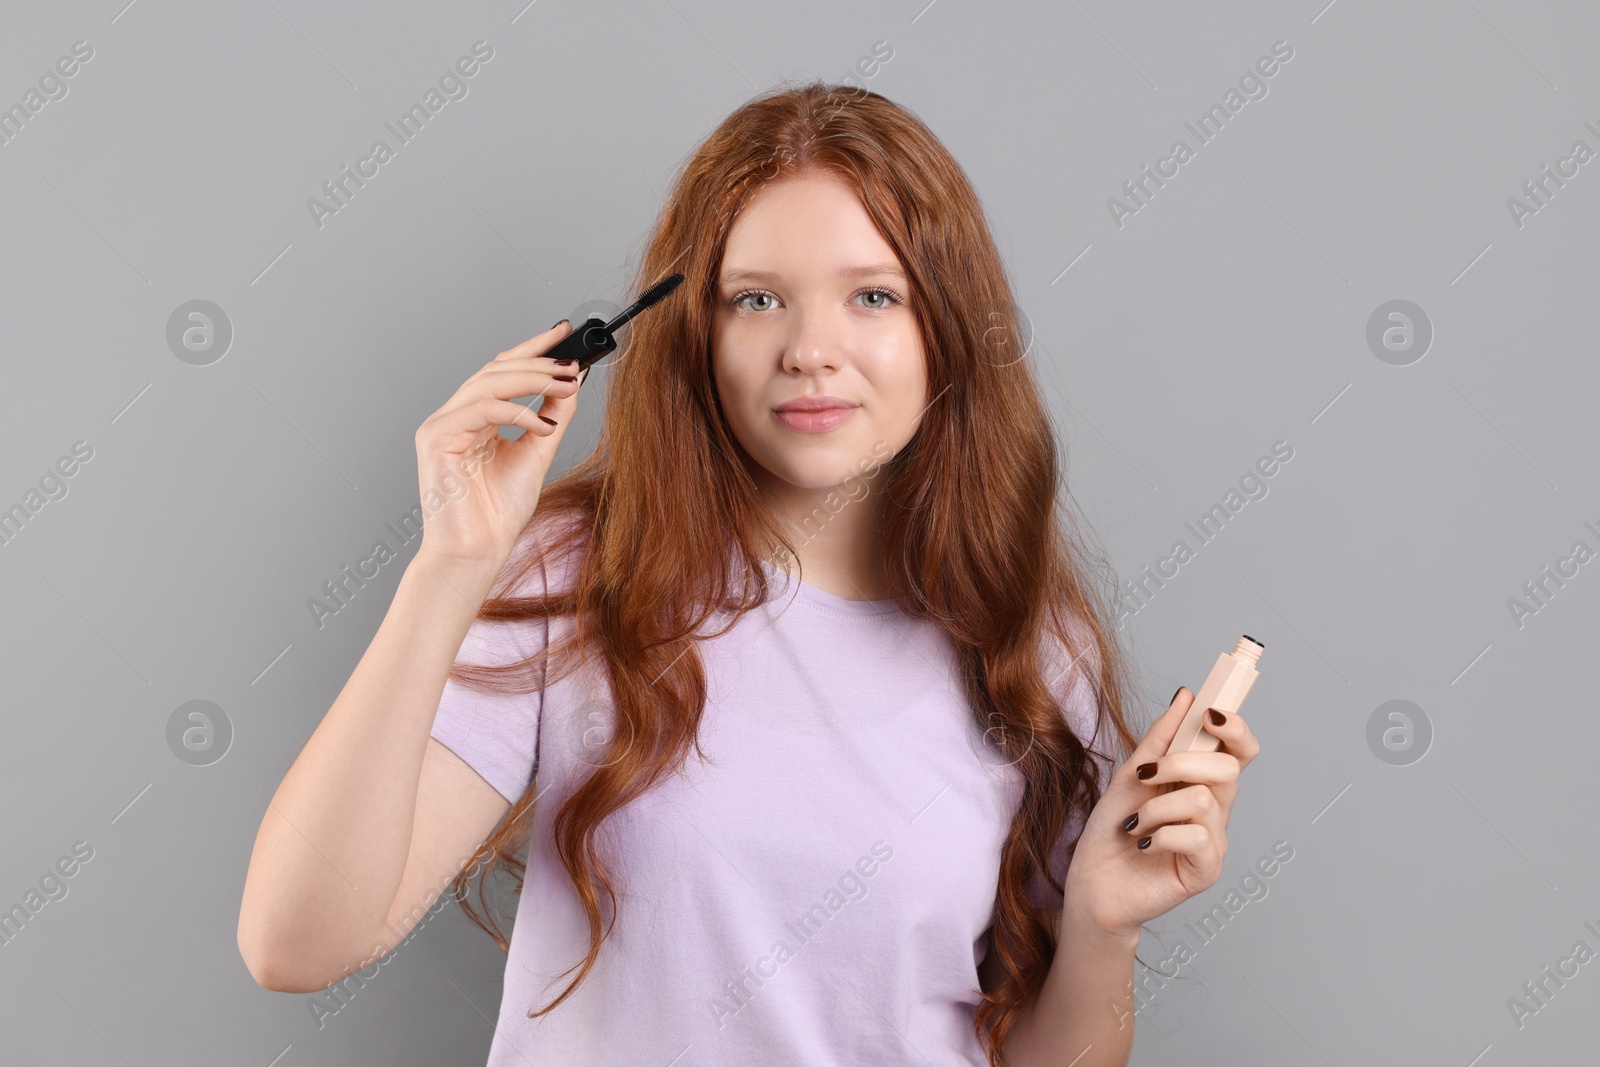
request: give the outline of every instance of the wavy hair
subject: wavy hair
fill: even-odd
[[[992,944],[1000,976],[983,997],[973,1025],[993,1065],[1021,1011],[1040,992],[1054,953],[1054,938],[1028,889],[1043,880],[1060,895],[1065,871],[1051,870],[1051,856],[1075,818],[1083,821],[1100,796],[1097,761],[1126,756],[1137,742],[1123,715],[1128,671],[1107,612],[1104,556],[1087,551],[1062,479],[1052,424],[1018,339],[1022,332],[1008,279],[974,191],[956,161],[918,117],[881,95],[859,88],[816,82],[765,92],[731,113],[679,168],[630,286],[634,296],[673,271],[687,276],[680,293],[632,323],[611,362],[602,428],[594,452],[543,488],[535,517],[501,575],[507,592],[546,557],[583,550],[572,587],[536,597],[489,597],[478,616],[491,621],[573,616],[571,635],[547,651],[552,674],[539,673],[536,689],[596,656],[609,672],[618,735],[632,738],[565,798],[551,823],[555,847],[589,919],[589,949],[565,991],[530,1017],[552,1011],[588,976],[617,917],[612,873],[595,846],[599,824],[696,752],[708,681],[695,644],[713,611],[741,615],[769,597],[761,558],[797,558],[789,532],[768,510],[718,401],[710,360],[716,280],[731,225],[751,195],[768,182],[821,172],[849,184],[906,270],[927,363],[930,403],[913,438],[874,477],[887,499],[880,536],[894,598],[911,618],[939,621],[953,639],[972,716],[1022,778],[1021,800],[1002,849]],[[1088,749],[1072,730],[1051,688],[1060,673],[1050,642],[1084,667],[1107,740]],[[517,857],[529,828],[535,781],[478,850],[522,887],[525,864]],[[499,668],[455,664],[450,675],[475,688],[526,693],[528,661]],[[469,917],[508,951],[498,920],[482,920],[467,901],[466,872],[452,886]],[[548,538],[529,535],[550,518],[564,520]]]

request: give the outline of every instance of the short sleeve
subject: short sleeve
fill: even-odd
[[[430,735],[466,762],[512,804],[524,794],[537,773],[539,728],[543,707],[543,691],[503,695],[481,691],[447,677]],[[457,654],[456,663],[487,666],[521,662],[535,656],[543,657],[549,642],[549,620],[491,621],[479,618],[472,623]],[[549,584],[543,560],[538,561],[514,591],[517,596],[543,596]],[[508,683],[517,679],[515,674],[505,676]]]
[[[1108,788],[1115,766],[1115,731],[1109,719],[1100,709],[1092,680],[1098,671],[1099,657],[1092,635],[1085,624],[1075,619],[1075,649],[1066,654],[1054,640],[1050,641],[1050,651],[1045,657],[1047,681],[1062,703],[1064,716],[1075,734],[1091,754],[1091,765],[1096,771],[1100,795]],[[1083,814],[1075,814],[1052,849],[1051,870],[1063,880],[1075,846],[1082,832],[1085,819]],[[1061,908],[1064,898],[1042,877],[1030,890],[1030,898],[1035,905],[1044,908]]]

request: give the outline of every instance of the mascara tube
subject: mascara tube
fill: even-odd
[[[1194,700],[1174,736],[1167,752],[1200,751],[1217,751],[1222,739],[1203,729],[1206,714],[1211,707],[1228,714],[1237,713],[1259,674],[1257,666],[1265,645],[1244,634],[1232,651],[1220,655]]]

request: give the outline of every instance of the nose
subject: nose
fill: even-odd
[[[814,314],[807,315],[797,313],[793,319],[796,324],[792,334],[785,343],[783,366],[786,371],[803,374],[814,374],[824,371],[836,371],[840,363],[840,348],[829,327],[820,321],[821,316]]]

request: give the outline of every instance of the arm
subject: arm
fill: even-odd
[[[1041,1067],[1071,1064],[1075,1067],[1125,1067],[1133,1044],[1132,965],[1142,926],[1217,882],[1226,852],[1226,830],[1241,768],[1257,755],[1260,744],[1236,712],[1216,722],[1207,717],[1203,727],[1223,741],[1219,751],[1167,751],[1195,696],[1180,687],[1166,713],[1153,723],[1128,760],[1112,776],[1077,842],[1063,888],[1065,907],[1057,950],[1039,996],[1024,1012],[1005,1050],[1011,1067]],[[1139,817],[1128,827],[1129,814]]]
[[[262,986],[287,993],[321,990],[400,941],[510,807],[505,798],[429,734],[450,668],[496,576],[489,567],[445,562],[420,555],[408,567],[381,626],[342,691],[281,782],[263,818],[249,863],[238,924],[238,947],[252,975]]]
[[[254,979],[268,988],[293,992],[321,990],[400,942],[511,806],[507,798],[430,736],[452,667],[478,614],[535,513],[544,480],[573,413],[583,375],[569,376],[546,353],[559,341],[564,321],[489,360],[422,424],[415,435],[420,499],[428,509],[422,545],[404,574],[382,624],[342,691],[278,787],[259,828],[241,902],[237,943]],[[530,427],[521,425],[530,410],[511,399],[536,395],[545,398]],[[504,424],[526,431],[512,442],[497,436]]]
[[[1003,1051],[1006,1067],[1125,1067],[1129,1060],[1133,1040],[1132,975],[1138,935],[1108,936],[1087,920],[1068,914],[1065,929],[1058,931],[1057,949],[1041,992],[1019,1017]],[[1051,926],[1059,926],[1063,912],[1056,908]]]
[[[1082,909],[1083,897],[1076,887],[1068,887],[1063,900],[1068,907],[1038,907],[1038,915],[1055,942],[1056,951],[1040,992],[1017,1018],[1002,1053],[1006,1067],[1120,1067],[1127,1065],[1133,1039],[1132,974],[1139,938],[1137,927],[1131,934],[1111,934]],[[1080,630],[1077,647],[1085,650],[1077,656],[1050,642],[1057,661],[1073,664],[1086,657],[1083,667],[1070,670],[1070,683],[1060,699],[1072,728],[1085,746],[1106,745],[1115,728],[1102,713],[1088,680],[1099,673],[1099,655],[1087,630]],[[1115,760],[1099,755],[1096,772],[1102,799],[1111,786]],[[1053,677],[1066,676],[1070,668],[1053,669]]]

